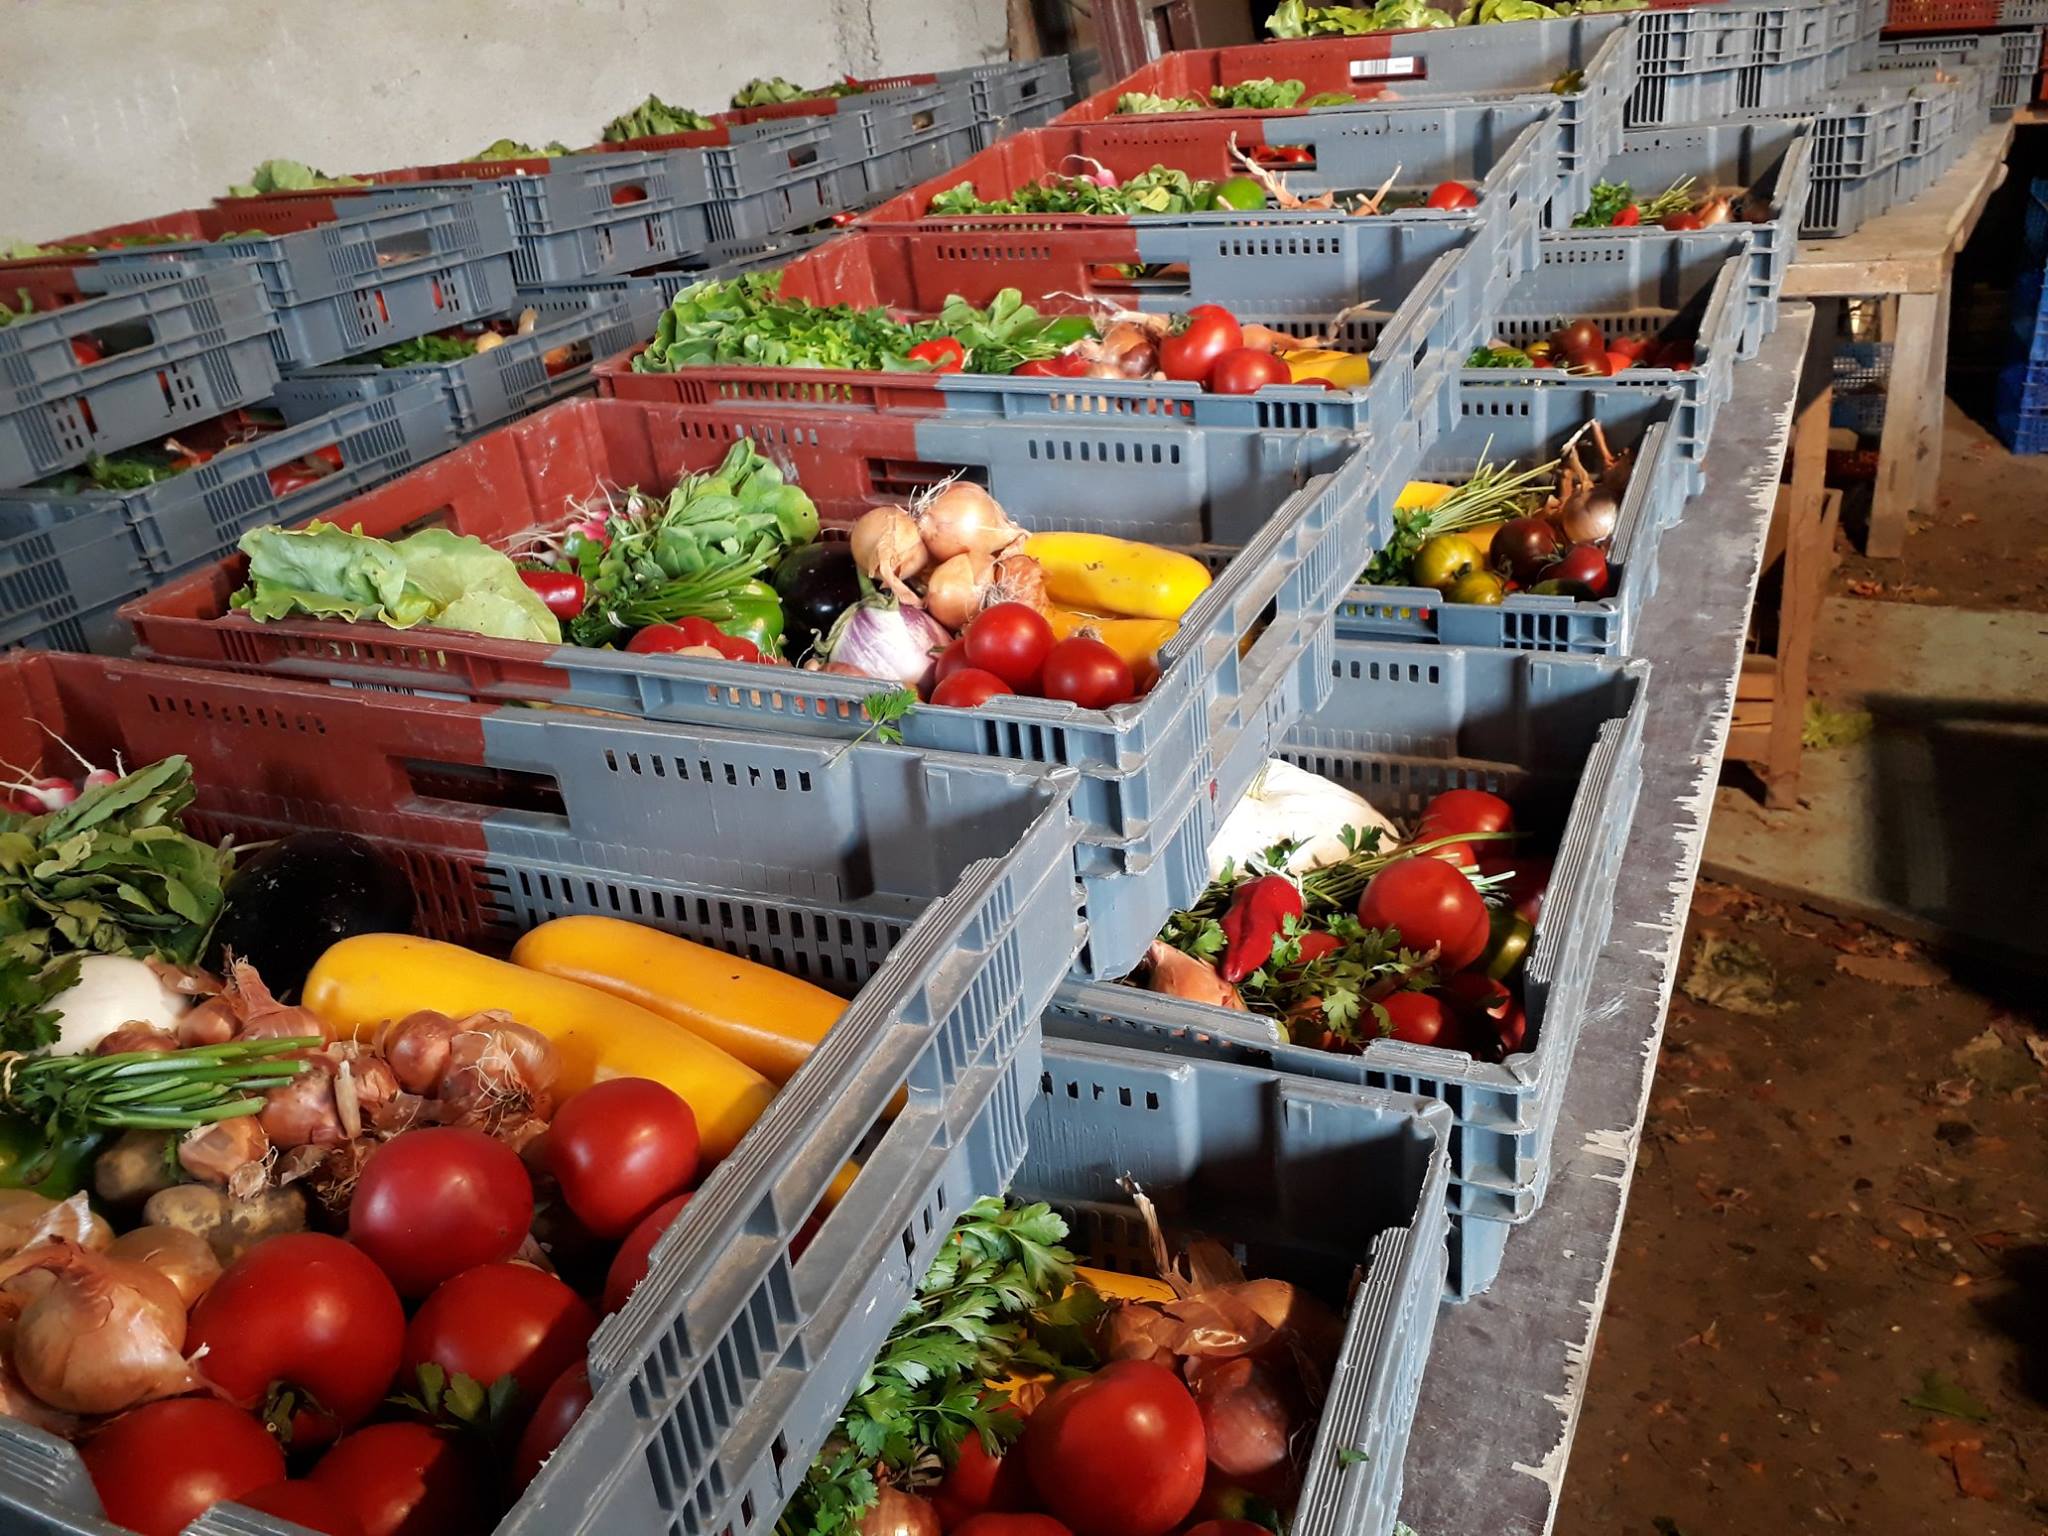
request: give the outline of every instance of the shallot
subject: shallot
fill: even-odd
[[[983,599],[983,607],[990,607],[1007,602],[1016,602],[1040,611],[1044,610],[1048,604],[1043,567],[1036,558],[1021,553],[1003,556],[995,562],[993,579]]]
[[[135,1052],[171,1052],[180,1048],[177,1036],[166,1030],[140,1020],[123,1024],[100,1040],[91,1053],[97,1056],[117,1055]]]
[[[939,623],[952,630],[960,630],[980,611],[985,594],[994,578],[995,561],[990,555],[969,552],[956,555],[939,563],[927,576],[924,595],[927,610]]]
[[[538,1133],[539,1125],[526,1122],[544,1122],[552,1108],[551,1088],[560,1067],[555,1047],[545,1036],[501,1013],[486,1012],[464,1021],[469,1027],[453,1037],[447,1064],[434,1092],[445,1124],[480,1128],[493,1134],[510,1133],[515,1141],[526,1128]]]
[[[25,1305],[14,1331],[13,1359],[25,1387],[44,1403],[67,1412],[105,1414],[191,1390],[195,1384],[182,1354],[186,1330],[186,1307],[176,1283],[148,1264],[99,1254],[60,1239],[31,1249],[0,1266],[0,1282],[37,1270],[54,1274],[56,1283]]]
[[[261,1183],[261,1164],[270,1152],[270,1140],[257,1117],[242,1115],[203,1126],[186,1133],[178,1145],[178,1164],[194,1178],[207,1183],[229,1186],[235,1193],[254,1193],[244,1186]],[[309,1073],[296,1078],[292,1087],[314,1075]],[[253,1178],[243,1171],[254,1169]]]
[[[1235,986],[1223,980],[1214,967],[1156,939],[1148,949],[1146,960],[1149,970],[1146,986],[1148,990],[1237,1011],[1245,1011],[1246,1007]]]
[[[931,557],[914,518],[900,507],[878,507],[866,512],[854,525],[850,534],[850,546],[858,570],[872,581],[879,583],[902,599],[915,600],[906,583],[925,569]]]
[[[333,1075],[328,1063],[316,1056],[309,1059],[306,1068],[289,1083],[268,1091],[264,1108],[258,1117],[263,1131],[277,1147],[288,1149],[304,1145],[332,1146],[345,1140],[335,1101]]]
[[[452,1039],[466,1026],[448,1015],[423,1009],[385,1027],[379,1045],[383,1057],[395,1075],[398,1087],[411,1094],[430,1094],[447,1066]]]
[[[854,1531],[854,1536],[940,1536],[942,1526],[935,1507],[928,1501],[916,1495],[885,1485],[878,1490],[876,1503],[867,1511]]]
[[[943,562],[963,554],[996,555],[1023,537],[1025,531],[1012,522],[994,497],[984,487],[955,477],[940,484],[914,502],[911,516],[932,561]]]

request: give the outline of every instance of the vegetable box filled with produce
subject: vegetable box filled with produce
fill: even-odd
[[[932,1163],[883,1209],[857,1191],[830,1213],[789,1279],[796,1314],[752,1370],[781,1374],[801,1359],[805,1391],[781,1395],[748,1422],[715,1476],[694,1456],[663,1508],[690,1507],[709,1529],[724,1529],[744,1509],[780,1536],[1230,1536],[1287,1529],[1297,1536],[1391,1535],[1415,1390],[1427,1358],[1444,1273],[1445,1110],[1402,1098],[1290,1082],[1280,1073],[1048,1039],[1042,1068],[1004,1080],[965,1137],[973,1156]],[[688,1274],[707,1273],[719,1260],[706,1245],[738,1214],[743,1191],[727,1186],[679,1253]],[[837,1126],[819,1133],[822,1161],[843,1149]],[[888,1092],[894,1075],[869,1075],[859,1093]],[[964,1167],[998,1146],[1010,1149],[988,1170]],[[1007,1115],[1022,1117],[1021,1140],[997,1130]],[[958,1212],[928,1229],[917,1212]]]
[[[1392,1087],[1450,1100],[1459,1111],[1452,1177],[1467,1191],[1452,1208],[1497,1223],[1525,1218],[1540,1191],[1564,1068],[1588,1007],[1587,968],[1604,939],[1618,863],[1640,776],[1643,668],[1605,659],[1444,647],[1418,668],[1410,645],[1338,639],[1329,702],[1303,716],[1209,847],[1209,888],[1168,922],[1126,986],[1079,984],[1063,989],[1051,1032],[1227,1059],[1265,1061],[1302,1076]],[[1470,1294],[1490,1280],[1502,1233],[1481,1234],[1491,1254],[1454,1253],[1454,1294]]]
[[[1645,390],[1557,391],[1530,384],[1514,394],[1464,395],[1466,414],[1424,455],[1418,478],[1404,487],[1394,509],[1394,531],[1339,612],[1338,631],[1346,636],[1613,654],[1630,647],[1636,615],[1655,585],[1657,544],[1664,525],[1675,520],[1688,488],[1673,426],[1677,396]]]
[[[1336,433],[1211,438],[1186,425],[1085,427],[1071,462],[1057,446],[1073,427],[911,413],[662,407],[599,399],[567,402],[495,432],[352,503],[328,524],[250,534],[245,558],[192,574],[126,609],[157,657],[501,699],[551,702],[770,733],[1063,763],[1081,771],[1074,807],[1087,827],[1081,873],[1108,878],[1134,865],[1159,883],[1190,864],[1152,856],[1176,836],[1206,840],[1196,802],[1235,797],[1269,733],[1284,729],[1294,681],[1312,698],[1321,678],[1301,673],[1313,639],[1387,529],[1399,477]],[[1117,893],[1118,913],[1168,903],[1132,924],[1130,961],[1169,906],[1195,892]],[[1221,738],[1244,750],[1191,774]],[[391,627],[433,635],[430,644],[379,633]],[[788,474],[754,442],[775,445]]]
[[[1434,7],[1421,0],[1379,0],[1374,4],[1357,6],[1309,4],[1307,0],[1283,0],[1266,19],[1266,30],[1277,40],[1338,36],[1355,36],[1378,32],[1539,21],[1646,9],[1651,0],[1524,0],[1444,0]]]
[[[662,1236],[730,1160],[758,1166],[796,1155],[804,1116],[778,1099],[815,1052],[867,1059],[885,1034],[900,1061],[1022,1027],[1076,943],[1066,773],[879,757],[528,712],[503,740],[515,763],[548,751],[564,776],[551,832],[516,786],[487,814],[492,710],[83,657],[20,655],[0,665],[10,809],[0,815],[0,1037],[10,1055],[0,1095],[0,1295],[12,1304],[0,1358],[0,1442],[30,1427],[74,1441],[108,1520],[145,1536],[170,1536],[223,1498],[348,1535],[489,1531],[601,1391],[641,1371],[642,1331],[678,1305],[668,1283],[634,1298]],[[674,757],[659,787],[638,777],[571,784],[568,763]],[[967,964],[955,1003],[930,997],[927,953]],[[660,876],[605,871],[583,862],[598,848],[636,848]],[[828,1170],[824,1207],[860,1183],[860,1162]],[[184,755],[162,755],[201,708],[214,719]],[[766,963],[724,952],[773,927]],[[267,818],[285,805],[330,829],[296,832]],[[806,1209],[779,1236],[797,1254],[815,1225]],[[647,923],[585,913],[568,886]],[[526,891],[516,910],[476,905],[484,889]],[[373,788],[418,775],[406,808]],[[302,751],[280,750],[279,719],[306,731]],[[1046,964],[1027,985],[1013,979],[1023,950]],[[39,1497],[83,1516],[68,1482]],[[733,777],[700,780],[697,763],[716,757]],[[875,1135],[902,1106],[877,1106]]]

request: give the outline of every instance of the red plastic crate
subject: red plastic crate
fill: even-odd
[[[1892,0],[1884,29],[1885,33],[1970,30],[1997,27],[2000,17],[2000,0]]]
[[[0,297],[12,303],[17,292],[25,292],[37,309],[46,310],[94,296],[79,288],[77,270],[95,264],[97,250],[122,248],[136,244],[138,237],[163,237],[177,241],[210,240],[258,227],[252,218],[215,207],[188,210],[70,235],[46,243],[55,247],[88,246],[95,250],[0,262]],[[329,223],[338,216],[331,197],[314,193],[295,200],[290,207],[279,207],[262,227],[269,234],[287,234]]]

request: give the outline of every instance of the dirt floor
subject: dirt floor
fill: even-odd
[[[1936,958],[1880,932],[1726,886],[1702,885],[1695,898],[1682,988],[1674,997],[1615,1273],[1555,1530],[1558,1536],[1770,1536],[1843,1532],[1885,1536],[2048,1536],[2048,1009],[2040,979],[1950,974]],[[1903,561],[1864,562],[1846,539],[1832,591],[1863,599],[2048,613],[2048,457],[2016,460],[1955,404],[1949,407],[1940,506],[1913,532]],[[1812,686],[1825,700],[1830,682],[1822,659]]]

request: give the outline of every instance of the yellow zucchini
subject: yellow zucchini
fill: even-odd
[[[1057,640],[1064,640],[1086,629],[1091,631],[1112,649],[1137,674],[1155,666],[1158,649],[1177,632],[1179,625],[1176,619],[1130,618],[1107,617],[1053,606],[1043,610]]]
[[[1397,497],[1395,510],[1405,512],[1432,510],[1457,488],[1445,483],[1421,481],[1408,481]]]
[[[515,965],[590,987],[652,1012],[702,1038],[777,1083],[787,1083],[846,1009],[846,1000],[799,978],[681,937],[626,921],[594,915],[565,917],[541,924],[522,937],[511,954]]]
[[[1123,617],[1178,620],[1212,582],[1209,572],[1200,562],[1180,552],[1106,535],[1075,532],[1030,534],[1023,550],[1043,567],[1047,596],[1060,607]]]
[[[565,1097],[601,1080],[641,1076],[667,1085],[692,1106],[706,1159],[724,1159],[771,1101],[777,1086],[751,1067],[661,1016],[593,988],[501,961],[452,944],[400,934],[367,934],[345,939],[326,950],[306,980],[302,1000],[329,1028],[341,1033],[370,1029],[423,1009],[459,1017],[487,1010],[499,1010],[551,1039],[560,1057],[557,1096]]]

